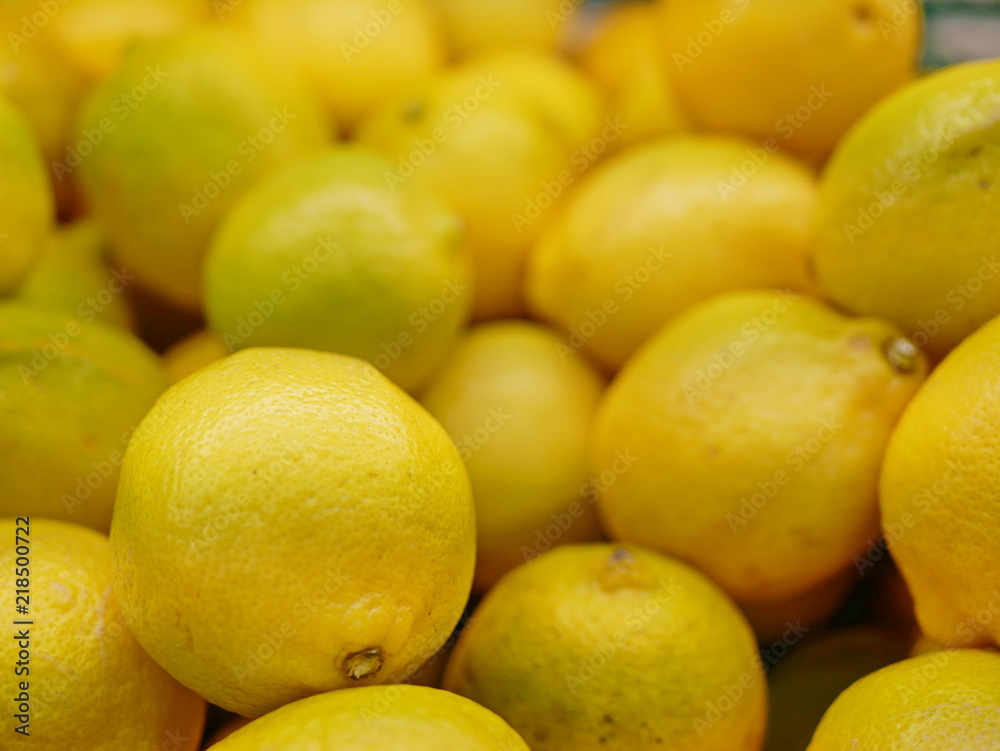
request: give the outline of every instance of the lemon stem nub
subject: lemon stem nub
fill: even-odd
[[[380,647],[374,647],[350,654],[344,660],[342,666],[344,673],[352,679],[358,681],[375,676],[381,670],[383,663],[383,655]]]
[[[911,341],[903,337],[899,337],[889,340],[884,344],[883,349],[886,358],[894,372],[898,374],[910,374],[916,370],[919,358],[919,350]]]

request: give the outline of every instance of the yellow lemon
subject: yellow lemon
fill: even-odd
[[[307,350],[251,348],[211,365],[168,389],[134,434],[125,458],[111,533],[115,588],[129,627],[151,655],[181,682],[226,709],[251,718],[305,696],[357,684],[397,681],[432,656],[450,635],[466,604],[474,569],[475,523],[468,478],[456,448],[435,419],[370,365],[352,358]]]
[[[64,309],[85,320],[96,320],[123,328],[132,328],[133,316],[125,293],[135,277],[125,268],[112,268],[105,239],[101,231],[93,221],[87,220],[70,225],[61,225],[54,230],[44,244],[39,257],[19,286],[16,293],[18,298],[40,305]]]
[[[443,18],[450,42],[456,53],[461,56],[502,48],[522,48],[549,51],[555,50],[566,37],[583,4],[583,0],[433,0]]]
[[[140,41],[166,37],[207,18],[208,4],[203,0],[75,0],[62,6],[51,18],[53,45],[72,67],[89,79],[100,79],[112,73],[130,46]]]
[[[471,296],[461,217],[435,195],[416,183],[390,188],[384,177],[393,165],[376,152],[350,146],[305,159],[278,172],[249,191],[226,218],[213,241],[206,264],[205,291],[208,321],[230,350],[254,346],[292,346],[331,351],[367,359],[403,387],[411,391],[440,364],[467,319]]]
[[[818,282],[830,297],[850,310],[893,320],[918,345],[939,358],[1000,311],[1000,266],[995,255],[1000,241],[1000,127],[1000,59],[952,67],[917,81],[875,107],[841,143],[827,167],[822,182],[815,260]]]
[[[635,455],[635,463],[603,491],[600,501],[601,515],[612,538],[650,547],[694,564],[741,602],[784,600],[803,593],[846,569],[877,534],[876,488],[883,451],[899,415],[923,381],[925,365],[918,351],[889,324],[876,319],[850,319],[812,299],[774,292],[752,291],[723,295],[694,308],[658,333],[628,364],[608,390],[599,411],[592,443],[593,469],[606,469],[623,450]]]
[[[369,687],[332,692],[304,699],[285,706],[237,731],[212,748],[218,751],[257,751],[275,748],[334,748],[344,751],[383,751],[389,749],[405,749],[409,751],[436,751],[443,748],[465,751],[529,751],[528,746],[506,723],[487,709],[454,694],[432,688],[403,685]]]
[[[20,301],[0,302],[0,515],[28,514],[64,519],[104,531],[109,527],[122,460],[129,438],[167,383],[158,358],[128,332],[52,308],[45,308]]]
[[[0,551],[0,565],[10,574],[4,579],[3,594],[12,612],[16,602],[26,603],[26,612],[14,618],[29,623],[9,625],[0,646],[0,657],[7,666],[0,687],[7,702],[4,748],[43,748],[47,751],[161,751],[168,748],[178,751],[195,751],[199,747],[206,709],[205,701],[175,681],[149,657],[125,626],[120,607],[111,587],[111,564],[107,537],[77,525],[47,519],[20,517],[4,519],[0,526],[5,542]]]
[[[473,316],[478,319],[512,316],[522,311],[521,292],[526,254],[558,199],[573,181],[575,172],[590,163],[590,144],[601,130],[602,104],[597,87],[568,65],[542,53],[520,51],[486,55],[439,76],[405,96],[380,107],[360,128],[359,139],[388,155],[393,167],[385,175],[389,188],[396,189],[412,180],[436,190],[456,207],[467,222],[476,280]]]
[[[176,383],[197,371],[229,355],[230,351],[221,336],[210,330],[200,330],[176,343],[164,353],[163,358],[164,365],[171,383]]]
[[[685,308],[721,292],[758,287],[812,288],[805,265],[816,199],[815,179],[804,166],[781,154],[771,154],[751,143],[726,136],[691,135],[664,139],[632,148],[605,163],[568,197],[558,217],[547,227],[530,257],[527,285],[529,305],[539,315],[567,330],[573,348],[584,348],[609,368],[618,368],[650,336]]]
[[[53,200],[45,167],[29,126],[18,110],[0,97],[0,202],[9,218],[4,221],[3,231],[0,235],[0,294],[7,292],[17,283],[37,257],[53,221]]]
[[[245,25],[272,58],[297,68],[323,101],[335,121],[351,126],[384,100],[406,92],[439,69],[445,61],[445,43],[438,19],[424,0],[247,0],[231,4],[233,21]],[[220,15],[226,21],[230,9],[221,4]]]
[[[757,751],[762,743],[766,710],[766,687],[752,632],[735,605],[704,576],[682,564],[638,548],[599,544],[561,547],[508,574],[483,600],[460,637],[446,671],[445,688],[470,698],[502,716],[535,750],[632,751],[641,748],[730,751]]]
[[[202,262],[212,231],[247,186],[266,172],[319,148],[324,140],[321,121],[312,103],[237,37],[220,32],[189,31],[165,40],[137,43],[117,70],[96,89],[84,107],[78,132],[79,172],[86,196],[121,261],[148,287],[176,303],[193,309],[199,305]]]
[[[909,751],[951,751],[955,749],[992,749],[1000,745],[1000,655],[979,650],[958,650],[911,658],[883,668],[857,681],[841,694],[825,714],[806,751]]]
[[[0,33],[6,43],[0,45],[0,93],[19,108],[28,122],[47,164],[62,160],[77,109],[88,87],[87,82],[59,52],[53,38],[51,25],[39,26],[34,15],[41,12],[38,0],[4,0],[0,5]],[[57,184],[62,189],[65,176]],[[44,13],[38,19],[48,18]],[[60,12],[66,9],[60,5]]]
[[[922,19],[921,4],[912,0],[803,0],[791,4],[782,0],[660,0],[664,60],[681,102],[696,120],[708,128],[742,133],[818,161],[830,153],[847,129],[875,103],[914,77],[920,52]]]
[[[880,492],[883,534],[912,593],[921,630],[933,639],[962,647],[1000,644],[1000,555],[992,535],[993,521],[1000,512],[1000,497],[995,480],[998,469],[994,446],[1000,437],[1000,384],[994,375],[1000,362],[1000,319],[994,319],[955,349],[934,372],[901,418],[889,445],[881,475]]]
[[[768,675],[771,704],[765,751],[802,751],[808,744],[823,715],[840,694],[854,682],[879,669],[907,657],[908,642],[897,634],[877,627],[863,626],[830,631],[789,647],[787,655],[778,661]]]
[[[622,135],[609,144],[609,150],[616,151],[637,142],[658,136],[692,129],[693,125],[680,104],[660,59],[659,38],[655,31],[656,7],[648,3],[631,0],[609,6],[599,20],[595,35],[588,41],[580,53],[580,63],[600,84],[608,94],[608,111],[625,126]]]
[[[509,321],[484,324],[473,328],[457,346],[429,384],[420,400],[450,434],[467,466],[476,503],[478,536],[475,588],[484,592],[509,570],[556,544],[600,539],[595,505],[582,491],[588,482],[587,440],[602,388],[602,380],[582,358],[573,354],[554,333],[535,323]]]

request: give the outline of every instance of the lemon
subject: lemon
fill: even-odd
[[[766,688],[752,632],[735,606],[701,574],[684,565],[639,548],[598,544],[561,547],[510,573],[484,598],[460,638],[446,671],[445,687],[498,712],[536,751],[563,749],[619,751],[646,748],[753,751],[761,747],[766,711]]]
[[[476,503],[478,535],[475,589],[485,591],[509,570],[556,544],[600,539],[595,504],[580,491],[588,484],[587,439],[603,386],[601,379],[579,356],[568,356],[558,336],[536,323],[507,321],[476,325],[457,346],[426,388],[421,401],[451,435],[467,465]]]
[[[215,226],[248,185],[270,170],[319,148],[324,140],[320,116],[311,101],[262,59],[239,37],[216,31],[193,30],[163,40],[137,43],[115,73],[98,87],[84,106],[70,167],[78,170],[87,198],[121,261],[149,288],[178,304],[191,308],[199,305],[202,259]]]
[[[17,283],[36,258],[53,221],[53,200],[40,154],[28,125],[18,110],[0,97],[0,200],[8,217],[0,234],[0,294],[7,292]]]
[[[892,632],[870,625],[830,631],[790,647],[786,656],[781,659],[768,674],[771,703],[765,751],[802,751],[808,744],[824,713],[842,692],[857,680],[883,667],[907,657],[907,642]]]
[[[212,748],[221,741],[234,733],[239,729],[249,724],[252,720],[245,718],[236,717],[224,725],[215,733],[211,737],[206,744],[206,748]]]
[[[916,344],[939,358],[1000,311],[1000,267],[995,256],[1000,238],[1000,116],[1000,59],[952,67],[919,80],[882,102],[840,144],[824,175],[814,263],[820,285],[838,303],[856,312],[885,317],[900,326]]]
[[[790,597],[752,600],[745,602],[737,602],[761,643],[769,643],[781,640],[791,628],[809,630],[827,621],[844,603],[858,579],[858,571],[852,566],[805,591]]]
[[[381,751],[385,749],[405,749],[409,751],[435,751],[442,748],[470,751],[528,751],[528,746],[509,726],[493,713],[459,696],[432,688],[402,685],[369,687],[332,692],[304,699],[283,707],[237,731],[214,747],[218,751],[256,751],[267,748],[334,748],[345,751]]]
[[[206,264],[205,291],[208,321],[230,350],[254,346],[291,346],[332,351],[367,359],[406,389],[414,389],[441,362],[467,319],[471,297],[461,218],[435,195],[412,183],[393,192],[383,177],[392,165],[377,153],[355,147],[344,147],[289,166],[253,188],[226,218],[212,244]]]
[[[1000,655],[976,650],[961,650],[912,658],[883,668],[854,683],[839,696],[824,716],[806,751],[902,751],[910,749],[925,751],[949,751],[953,749],[993,749],[1000,743]]]
[[[818,162],[827,156],[850,126],[878,101],[914,77],[920,52],[922,19],[921,4],[912,0],[805,0],[791,4],[782,0],[660,0],[663,59],[681,102],[697,121],[709,128],[740,133],[789,150]]]
[[[849,319],[811,299],[782,292],[752,291],[723,295],[694,308],[658,333],[626,366],[608,390],[599,410],[592,441],[592,466],[596,471],[610,466],[618,453],[628,450],[637,461],[601,494],[599,509],[611,537],[650,547],[696,565],[740,602],[784,600],[802,594],[851,566],[853,556],[863,554],[878,528],[876,489],[881,458],[895,422],[924,379],[925,364],[918,351],[889,324],[876,319]]]
[[[323,0],[243,0],[242,3],[220,4],[220,16],[228,21],[228,5],[233,11],[232,20],[245,26],[271,57],[296,68],[309,82],[335,121],[351,127],[384,100],[407,91],[442,67],[446,54],[443,32],[433,11],[424,0],[340,0],[334,3]]]
[[[91,80],[105,77],[113,72],[130,46],[140,41],[167,37],[202,21],[207,17],[208,5],[202,0],[72,0],[51,17],[51,32],[54,48],[82,75]]]
[[[630,149],[600,166],[570,195],[558,217],[547,227],[530,257],[527,284],[529,306],[540,316],[566,329],[573,349],[584,349],[609,368],[619,368],[648,337],[683,310],[718,293],[757,287],[790,287],[797,290],[812,289],[805,265],[816,201],[815,179],[806,168],[792,159],[729,136],[691,135],[658,140]]]
[[[14,619],[29,623],[8,625],[0,650],[0,657],[8,667],[0,686],[7,701],[5,724],[5,748],[24,746],[55,751],[121,751],[160,751],[167,748],[183,751],[198,750],[206,711],[205,701],[179,684],[146,654],[124,624],[120,607],[111,587],[111,565],[107,537],[77,525],[47,519],[20,517],[4,519],[1,526],[6,543],[0,552],[0,563],[7,572],[2,591],[12,611],[16,601],[27,604],[27,612]],[[23,726],[25,738],[12,734]],[[31,590],[26,596],[18,588]]]
[[[4,0],[0,5],[0,33],[6,44],[0,44],[0,94],[20,109],[29,125],[47,164],[61,159],[69,137],[77,109],[87,89],[87,82],[58,51],[50,26],[39,27],[32,18],[40,10],[38,0]]]
[[[467,56],[482,52],[505,48],[516,48],[553,51],[564,41],[583,4],[582,0],[433,0],[443,18],[452,47],[459,56]]]
[[[608,112],[627,126],[621,136],[609,144],[609,151],[617,151],[638,142],[659,136],[693,129],[690,118],[680,105],[673,87],[661,63],[658,36],[655,31],[656,8],[652,4],[630,0],[609,6],[599,18],[596,32],[580,52],[580,63],[587,72],[595,78],[608,94]]]
[[[221,337],[211,330],[200,330],[176,343],[163,354],[164,365],[171,383],[176,383],[197,371],[229,355],[230,351]]]
[[[993,373],[1000,362],[1000,319],[995,319],[964,341],[939,365],[903,415],[889,445],[880,481],[882,524],[886,540],[914,598],[918,621],[924,633],[939,642],[964,646],[1000,645],[1000,559],[990,531],[1000,511],[1000,499],[995,480],[998,468],[994,449],[1000,433],[1000,385]]]
[[[397,681],[432,656],[448,637],[464,609],[474,572],[474,510],[467,475],[456,448],[433,418],[370,365],[352,358],[305,350],[252,348],[217,362],[170,388],[141,423],[126,454],[111,533],[115,588],[128,624],[148,652],[181,682],[227,710],[252,718],[302,697],[355,684]]]
[[[17,289],[16,294],[18,298],[40,305],[65,309],[84,319],[89,318],[123,328],[132,328],[133,316],[125,293],[135,278],[126,268],[112,268],[106,243],[102,233],[93,221],[85,220],[74,224],[58,226],[49,236],[38,258]]]
[[[565,63],[537,52],[517,51],[485,55],[431,79],[413,91],[377,109],[359,130],[359,140],[384,152],[394,164],[384,175],[389,187],[396,190],[411,181],[431,188],[450,201],[466,220],[475,273],[474,317],[481,320],[520,314],[525,257],[560,196],[564,194],[580,168],[588,166],[596,156],[591,144],[602,130],[603,111],[601,97],[595,85]]]
[[[121,463],[130,435],[167,384],[158,358],[129,333],[68,312],[17,301],[0,302],[0,515],[26,514],[64,519],[104,531],[109,527]]]

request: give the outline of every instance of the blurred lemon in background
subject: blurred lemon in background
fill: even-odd
[[[292,164],[250,190],[224,221],[211,246],[204,276],[208,321],[230,350],[262,345],[303,347],[347,354],[367,359],[407,390],[414,389],[439,366],[466,321],[472,297],[461,219],[453,209],[417,182],[393,189],[384,181],[393,164],[377,153],[352,145]]]
[[[730,131],[774,143],[819,163],[828,155],[849,127],[875,103],[916,76],[922,25],[920,4],[911,0],[801,0],[792,4],[782,0],[660,0],[662,58],[681,101],[698,122],[711,129]]]
[[[582,169],[586,169],[597,157],[591,145],[604,128],[601,96],[595,84],[564,62],[541,53],[524,51],[489,54],[438,76],[416,90],[378,109],[360,128],[359,140],[384,152],[394,164],[384,177],[392,190],[411,181],[431,187],[451,202],[466,220],[475,273],[474,317],[479,320],[517,315],[522,309],[522,287],[526,254],[557,203]]]
[[[469,470],[477,511],[478,538],[475,589],[485,592],[507,571],[555,545],[601,539],[593,498],[583,493],[588,483],[587,440],[603,384],[600,377],[580,356],[572,354],[557,335],[536,323],[508,321],[475,326],[460,342],[430,382],[421,400],[454,440]]]
[[[11,291],[40,253],[45,238],[53,223],[53,200],[42,158],[26,120],[14,106],[0,97],[0,204],[4,206],[5,218],[0,229],[0,294]]]
[[[192,309],[199,305],[203,256],[215,226],[248,186],[274,168],[320,148],[325,140],[321,119],[314,103],[236,36],[197,29],[161,41],[138,43],[113,75],[100,84],[84,106],[74,148],[77,158],[66,168],[79,173],[87,199],[120,260],[135,273],[141,283],[178,304]]]
[[[757,287],[812,288],[806,265],[816,201],[816,179],[801,163],[743,140],[726,136],[692,135],[661,139],[626,150],[592,172],[566,200],[554,221],[545,229],[530,257],[526,295],[534,312],[568,332],[570,345],[587,351],[610,369],[618,369],[647,338],[684,309],[717,293]]]
[[[453,49],[460,57],[500,48],[523,48],[547,51],[555,50],[571,30],[571,23],[583,7],[585,0],[432,0],[442,16]]]
[[[579,53],[580,65],[601,84],[608,96],[608,112],[626,126],[621,137],[609,144],[609,151],[617,151],[634,143],[658,136],[693,129],[693,124],[679,102],[661,61],[660,41],[655,30],[656,7],[648,3],[629,0],[608,6],[598,18],[596,30]]]
[[[198,331],[180,340],[165,352],[163,356],[164,365],[171,383],[176,383],[204,367],[231,354],[229,349],[220,335],[213,331],[207,329]]]
[[[13,608],[15,600],[15,571],[22,570],[30,586],[28,625],[14,625],[0,647],[0,656],[11,666],[0,684],[16,710],[15,697],[25,694],[30,745],[51,751],[159,749],[169,741],[177,751],[198,750],[206,709],[205,700],[182,686],[149,657],[124,624],[118,601],[111,589],[111,564],[108,541],[103,534],[72,524],[34,517],[29,522],[5,518],[0,527],[9,544],[0,553],[0,562],[11,574],[2,591]],[[15,536],[29,549],[29,568],[17,563]],[[14,665],[22,660],[28,671],[16,673]],[[17,639],[18,631],[29,637],[21,643]],[[15,720],[11,718],[7,732],[12,732]],[[25,692],[21,680],[30,688]]]
[[[840,144],[823,176],[815,258],[817,278],[824,291],[839,304],[858,313],[881,316],[898,324],[917,345],[939,358],[1000,311],[1000,265],[995,254],[1000,244],[1000,75],[1000,59],[951,67],[923,78],[877,105]]]
[[[97,312],[88,306],[73,312],[33,305],[23,301],[0,302],[0,481],[0,513],[11,516],[25,514],[68,520],[106,532],[110,524],[120,469],[131,434],[167,384],[159,359],[129,332],[97,322]]]
[[[245,26],[262,46],[270,58],[295,67],[306,79],[326,107],[332,120],[350,128],[384,100],[407,92],[442,67],[446,56],[445,40],[436,15],[424,0],[268,0],[245,0],[232,4],[232,16],[224,8],[221,19]]]
[[[112,325],[127,329],[132,327],[134,322],[126,292],[135,278],[126,268],[112,268],[109,249],[100,228],[90,219],[72,224],[60,225],[48,237],[38,258],[15,292],[18,298],[40,305],[62,309]]]

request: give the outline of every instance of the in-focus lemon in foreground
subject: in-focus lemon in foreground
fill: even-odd
[[[925,368],[921,354],[888,323],[874,319],[850,319],[807,297],[752,290],[720,296],[694,308],[661,331],[632,359],[609,389],[600,408],[593,437],[592,468],[595,473],[611,466],[619,452],[630,451],[636,463],[601,494],[600,511],[612,538],[647,546],[694,564],[740,601],[777,600],[797,596],[842,572],[879,535],[876,493],[881,457],[899,415],[922,382]]]
[[[950,67],[919,80],[879,104],[842,140],[824,173],[814,261],[819,284],[834,301],[857,313],[880,316],[896,323],[918,345],[939,358],[1000,311],[1000,264],[996,256],[1000,233],[1000,59]]]
[[[1000,608],[1000,554],[994,533],[1000,517],[1000,489],[997,482],[1000,465],[997,449],[1000,433],[1000,319],[995,319],[964,341],[936,369],[905,412],[888,447],[879,485],[884,536],[912,593],[922,632],[942,643],[962,647],[1000,645],[1000,619],[994,615]]]
[[[537,751],[630,751],[657,747],[679,751],[757,751],[762,743],[767,710],[766,687],[752,631],[733,603],[703,575],[685,565],[639,548],[597,544],[560,547],[511,572],[486,596],[461,635],[446,671],[444,687],[470,698],[500,715]]]
[[[594,499],[583,492],[588,481],[587,441],[603,385],[601,378],[581,356],[572,354],[557,335],[536,323],[505,321],[478,325],[459,343],[423,393],[421,401],[451,435],[468,467],[477,509],[478,531],[476,589],[484,592],[507,571],[557,544],[598,540],[600,535]]]
[[[437,195],[414,183],[390,187],[383,178],[393,165],[378,153],[357,147],[343,147],[304,159],[281,170],[251,189],[224,221],[212,243],[205,269],[205,295],[209,322],[230,349],[258,346],[306,347],[365,358],[408,391],[418,386],[443,360],[467,319],[472,297],[462,218]]]
[[[237,730],[212,748],[218,751],[263,751],[267,749],[337,749],[341,751],[384,751],[388,749],[412,751],[436,751],[443,749],[466,751],[528,751],[528,746],[504,721],[488,710],[460,696],[436,689],[406,685],[392,685],[350,689],[326,693],[289,704]]]
[[[660,0],[664,62],[683,104],[703,126],[754,136],[820,162],[829,153],[844,133],[871,106],[916,75],[922,23],[921,3],[910,0],[800,0],[792,4],[782,0]]]
[[[40,252],[45,237],[53,222],[53,200],[41,154],[26,120],[18,109],[0,97],[0,203],[4,208],[3,232],[0,236],[0,294],[8,292],[20,279]]]
[[[89,308],[90,320],[72,313],[18,301],[0,302],[0,514],[11,516],[25,514],[68,520],[106,532],[109,528],[121,464],[131,435],[168,383],[158,358],[128,332],[97,322]]]
[[[14,735],[14,728],[23,724],[6,711],[3,748],[38,748],[47,751],[161,751],[165,748],[188,751],[198,750],[206,709],[205,701],[173,679],[149,657],[126,627],[118,601],[111,588],[111,564],[107,538],[102,534],[73,524],[38,518],[0,521],[0,531],[8,543],[0,547],[0,564],[8,573],[1,592],[13,611],[17,589],[30,588],[26,615],[17,619],[31,622],[28,626],[9,626],[0,645],[0,656],[11,669],[3,671],[0,687],[11,708],[21,692],[20,681],[28,683],[25,714],[29,717],[26,738]],[[19,658],[28,671],[15,673]],[[29,635],[26,641],[17,639],[20,630]]]
[[[532,310],[566,330],[572,347],[585,349],[610,368],[619,368],[645,340],[681,311],[711,296],[733,290],[760,287],[812,288],[805,265],[816,201],[816,180],[807,168],[785,155],[769,153],[748,141],[728,136],[694,135],[660,139],[628,150],[595,169],[567,199],[553,222],[547,226],[530,257],[526,292]]]
[[[276,68],[265,63],[244,38],[220,31],[190,30],[163,40],[136,43],[113,74],[97,87],[83,107],[74,145],[81,154],[71,167],[118,256],[149,288],[175,303],[193,309],[200,304],[202,262],[210,238],[218,222],[248,186],[270,170],[319,148],[326,138],[318,106]]]
[[[211,365],[167,390],[134,435],[124,462],[111,535],[115,587],[129,626],[154,658],[184,684],[224,708],[252,718],[304,696],[357,684],[398,681],[434,654],[447,639],[466,604],[474,569],[475,523],[468,478],[459,454],[443,429],[420,406],[367,363],[347,357],[305,350],[249,349]]]
[[[825,714],[806,751],[926,751],[985,750],[1000,747],[1000,654],[976,650],[954,650],[915,657],[886,667],[859,680],[842,693]]]

